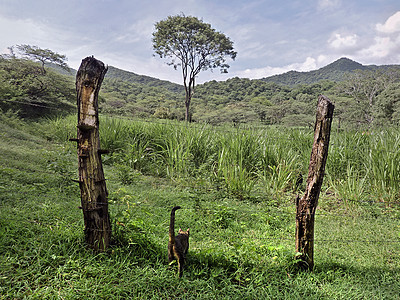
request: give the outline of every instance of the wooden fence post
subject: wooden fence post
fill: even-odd
[[[297,197],[296,204],[296,233],[295,237],[296,257],[299,261],[300,268],[312,270],[314,265],[314,228],[315,212],[318,204],[318,200],[323,180],[328,151],[334,106],[327,97],[320,95],[318,101],[315,126],[314,129],[314,140],[310,160],[306,191],[302,198]]]
[[[81,206],[83,211],[85,230],[84,228],[86,244],[95,251],[103,251],[107,249],[111,238],[111,225],[108,210],[108,196],[101,159],[101,154],[106,151],[100,149],[98,107],[98,94],[107,69],[101,61],[97,60],[93,57],[86,57],[82,62],[76,76],[76,83],[78,114],[77,139],[73,139],[78,143],[79,176],[79,182],[81,193]]]

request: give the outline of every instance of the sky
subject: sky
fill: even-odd
[[[77,70],[83,58],[91,55],[108,65],[132,72],[182,84],[182,72],[167,65],[167,61],[155,56],[152,44],[152,34],[155,29],[154,24],[172,15],[184,14],[196,17],[211,25],[215,30],[223,33],[232,40],[237,56],[235,60],[226,60],[230,67],[228,74],[221,74],[218,69],[203,71],[198,75],[197,83],[213,80],[221,81],[233,77],[256,79],[286,72],[291,70],[308,71],[320,68],[342,57],[347,57],[365,65],[400,64],[400,0],[394,0],[168,0],[0,0],[0,53],[7,53],[8,47],[19,44],[27,44],[54,51],[67,56],[69,66]]]

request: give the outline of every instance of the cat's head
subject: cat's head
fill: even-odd
[[[179,234],[183,234],[189,236],[189,232],[190,228],[189,228],[185,231],[183,231],[180,227],[178,233]]]

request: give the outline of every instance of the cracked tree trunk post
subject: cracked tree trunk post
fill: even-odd
[[[296,204],[297,208],[296,217],[296,232],[295,239],[296,257],[299,261],[299,266],[303,269],[313,270],[314,264],[314,228],[315,212],[318,204],[318,200],[323,180],[328,151],[334,106],[327,97],[320,95],[318,101],[315,126],[314,129],[314,140],[310,160],[306,191],[302,198],[297,197]]]
[[[77,137],[76,141],[78,145],[79,175],[79,182],[81,193],[81,205],[83,212],[85,229],[84,229],[86,244],[95,251],[103,251],[107,249],[111,238],[111,225],[108,210],[108,196],[101,159],[101,155],[105,151],[100,149],[98,107],[98,94],[107,69],[103,63],[93,57],[86,57],[82,62],[76,76],[76,83],[78,114]]]

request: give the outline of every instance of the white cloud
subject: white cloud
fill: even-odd
[[[398,11],[387,19],[385,23],[383,24],[378,23],[376,26],[376,28],[379,32],[386,33],[393,33],[400,32],[400,11]]]
[[[273,67],[269,66],[261,68],[245,69],[247,70],[236,72],[236,76],[248,78],[253,79],[258,78],[262,78],[284,73],[292,70],[304,72],[314,70],[319,67],[321,62],[325,61],[325,56],[320,56],[316,59],[311,57],[307,57],[305,61],[300,63],[295,63],[280,67]]]
[[[398,64],[400,60],[400,34],[397,38],[387,37],[375,37],[374,42],[372,45],[366,48],[359,52],[359,56],[362,61],[366,63],[377,64]]]
[[[398,64],[400,60],[400,10],[392,15],[386,20],[384,24],[378,23],[375,27],[374,37],[370,41],[369,45],[358,52],[359,57],[366,63],[381,64]]]
[[[366,55],[379,58],[387,57],[386,56],[391,53],[391,51],[395,45],[394,44],[392,40],[388,37],[376,37],[375,39],[375,43],[368,48],[367,48],[361,52],[364,52]]]
[[[343,34],[338,33],[334,33],[328,41],[329,46],[337,50],[345,50],[356,47],[358,43],[359,38],[358,38],[357,34],[341,35]]]

